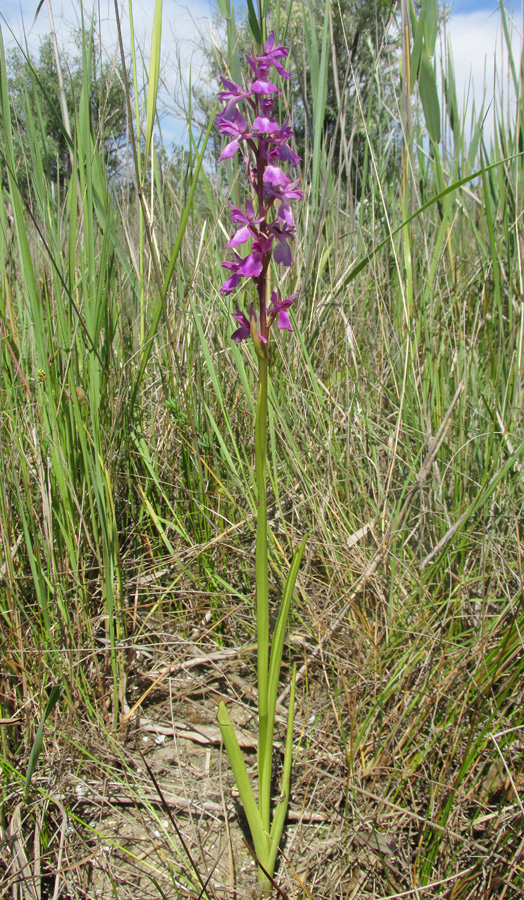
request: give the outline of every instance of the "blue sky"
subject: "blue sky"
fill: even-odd
[[[499,7],[497,0],[453,0],[453,2],[449,2],[445,5],[451,6],[454,14],[465,14],[480,11],[490,12]],[[510,4],[505,0],[505,6],[509,8]]]
[[[500,74],[504,52],[502,48],[499,5],[498,0],[447,0],[446,5],[452,9],[446,28],[446,37],[453,55],[458,98],[474,95],[478,110],[487,85],[487,104],[493,93],[495,57],[497,70]],[[164,0],[162,59],[162,72],[165,77],[165,104],[172,109],[178,94],[180,72],[186,83],[190,74],[193,85],[203,71],[203,57],[198,45],[203,34],[207,42],[213,35],[213,18],[217,9],[215,0]],[[10,28],[21,41],[25,29],[30,49],[36,51],[42,36],[49,31],[47,4],[43,4],[37,22],[33,27],[34,14],[39,0],[0,0],[0,23],[5,46],[14,46]],[[51,0],[59,43],[67,47],[67,36],[78,23],[79,0]],[[136,38],[147,59],[155,0],[132,0]],[[113,0],[84,0],[84,9],[99,11],[104,44],[108,53],[114,52],[116,41]],[[520,0],[504,0],[505,10],[513,12],[521,34]],[[126,0],[120,0],[124,39],[129,35]],[[514,56],[518,61],[522,48],[522,39],[515,28],[513,48]],[[173,120],[171,124],[166,121],[164,138],[175,137],[180,129]],[[245,0],[234,0],[237,8],[245,5]]]
[[[39,0],[2,0],[0,12],[6,22],[18,32],[23,19],[26,29],[30,29]],[[471,14],[477,12],[484,12],[489,14],[498,8],[498,0],[445,0],[446,6],[452,8],[452,15]],[[197,15],[202,14],[213,15],[216,8],[215,0],[194,0],[186,5],[191,9],[195,9]],[[76,0],[52,0],[52,6],[55,17],[60,20],[65,10],[71,13],[77,4]],[[154,0],[135,0],[134,7],[141,9],[145,17],[151,17],[154,6]],[[516,0],[503,0],[506,7],[516,9]],[[47,19],[46,6],[45,2],[38,19]],[[235,0],[235,7],[240,8],[247,6],[245,0]],[[99,5],[86,2],[85,8],[90,9]],[[101,2],[102,7],[109,8],[113,5]],[[176,4],[182,10],[185,3]]]

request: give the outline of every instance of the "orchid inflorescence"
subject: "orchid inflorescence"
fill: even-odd
[[[216,120],[219,130],[230,138],[218,161],[234,157],[242,143],[246,148],[244,158],[250,183],[256,196],[257,210],[248,198],[244,211],[231,204],[231,219],[239,228],[226,245],[234,250],[234,258],[221,264],[231,273],[219,291],[224,295],[232,293],[245,278],[253,279],[258,295],[258,327],[254,303],[250,306],[247,315],[238,308],[233,317],[240,326],[231,336],[237,344],[253,335],[256,343],[267,344],[270,327],[276,319],[279,329],[291,330],[288,311],[296,297],[296,292],[283,300],[279,291],[272,291],[269,307],[267,303],[268,270],[271,260],[286,267],[292,266],[291,242],[296,237],[291,201],[302,199],[304,193],[283,169],[281,164],[298,165],[301,160],[288,144],[293,133],[288,117],[281,126],[273,115],[274,102],[283,92],[268,78],[272,65],[284,79],[292,78],[280,62],[288,57],[289,48],[276,43],[272,32],[264,45],[264,53],[255,57],[253,50],[246,57],[254,77],[249,89],[222,77],[223,89],[218,96],[226,105]],[[242,258],[236,249],[251,240],[251,249],[246,257]],[[247,119],[237,107],[242,103],[249,111]]]

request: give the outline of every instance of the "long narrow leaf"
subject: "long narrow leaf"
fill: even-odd
[[[158,91],[160,67],[161,44],[163,0],[156,0],[153,22],[148,90],[146,117],[146,131],[145,154],[146,160],[149,155],[156,110]]]
[[[55,685],[51,689],[47,703],[36,733],[28,764],[26,775],[24,791],[24,799],[27,800],[33,775],[36,768],[41,751],[43,740],[44,727],[55,706],[64,692],[64,687],[60,685]]]
[[[274,815],[270,836],[269,859],[269,870],[273,872],[285,821],[290,797],[290,787],[293,751],[293,735],[296,677],[296,663],[293,668],[289,704],[283,767],[281,796],[277,803]]]
[[[295,553],[286,581],[279,613],[272,640],[268,685],[268,707],[274,718],[285,636],[291,604],[300,565],[308,536],[305,536],[299,545]]]
[[[261,863],[267,868],[268,847],[268,837],[264,831],[261,818],[253,792],[240,747],[228,713],[224,703],[220,701],[217,717],[219,727],[240,796],[243,808],[246,815],[255,847],[256,854]]]

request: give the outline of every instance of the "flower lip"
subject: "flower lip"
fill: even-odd
[[[252,251],[245,259],[237,271],[240,276],[255,278],[261,274],[263,267],[262,261],[260,257],[261,255],[255,251]]]
[[[268,165],[265,170],[263,176],[263,180],[265,184],[269,184],[273,187],[279,186],[286,188],[290,185],[290,179],[279,166],[272,165]]]
[[[251,83],[251,93],[266,95],[271,94],[280,93],[278,87],[268,80],[260,77]]]
[[[290,247],[289,246],[289,240],[294,240],[295,236],[295,230],[293,226],[286,223],[280,224],[278,221],[269,226],[269,230],[272,237],[276,239],[277,243],[273,255],[275,262],[280,263],[287,267],[291,266],[293,261]]]
[[[245,225],[238,229],[233,237],[227,242],[226,246],[234,248],[246,242],[253,236],[250,229],[248,225]]]
[[[227,144],[220,156],[218,161],[220,162],[225,159],[233,157],[236,152],[239,148],[239,144],[238,140],[233,140]]]

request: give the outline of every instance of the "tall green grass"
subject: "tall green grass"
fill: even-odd
[[[326,36],[332,10],[326,3],[320,23],[304,10],[301,18],[314,92],[315,128],[302,179],[312,198],[304,207],[296,252],[302,299],[293,318],[294,334],[275,356],[271,367],[269,465],[274,491],[270,513],[270,568],[275,586],[282,583],[295,547],[307,533],[307,562],[296,600],[297,622],[307,635],[310,659],[297,708],[304,713],[310,683],[329,685],[326,732],[344,756],[344,772],[336,770],[348,820],[344,851],[351,862],[356,815],[370,818],[408,848],[395,869],[361,870],[361,895],[384,897],[417,890],[433,897],[519,897],[522,891],[523,623],[521,558],[523,289],[522,284],[522,122],[521,61],[513,58],[508,23],[501,9],[516,109],[497,99],[493,137],[459,108],[451,58],[436,72],[433,37],[408,13],[411,54],[426,53],[423,76],[412,73],[410,110],[398,102],[398,119],[407,140],[372,140],[371,107],[362,105],[352,83],[340,83],[339,125],[350,116],[369,137],[359,196],[344,168],[351,157],[351,133],[336,166],[321,126],[331,43]],[[42,755],[24,806],[24,777],[51,686],[65,687],[42,744],[104,771],[118,758],[122,782],[141,792],[126,764],[120,727],[129,709],[130,646],[149,646],[150,628],[188,635],[208,611],[216,643],[235,647],[253,640],[252,584],[255,498],[251,489],[254,359],[230,342],[231,307],[218,293],[225,240],[222,217],[228,191],[240,189],[232,166],[228,185],[205,159],[209,122],[194,126],[175,181],[167,179],[153,135],[161,37],[155,28],[151,70],[141,86],[135,47],[128,70],[132,187],[121,192],[105,171],[102,134],[93,133],[88,105],[93,32],[86,26],[83,37],[85,82],[72,125],[72,174],[66,185],[49,184],[38,155],[41,119],[26,112],[32,158],[15,159],[3,46],[0,51],[2,189],[0,193],[0,415],[1,663],[0,730],[4,833],[17,812],[26,836],[47,804],[48,755]],[[442,80],[440,134],[427,122],[428,106],[417,106],[421,78]],[[335,895],[328,862],[306,886],[315,898]],[[223,4],[232,73],[239,64],[233,8]],[[377,57],[375,103],[390,103],[387,77]],[[98,757],[80,746],[87,727],[101,734]],[[301,871],[292,854],[279,873],[299,890],[291,868]],[[151,872],[152,895],[162,896],[159,861]],[[283,34],[293,24],[283,6],[274,11]],[[188,859],[177,843],[172,884]],[[194,866],[183,889],[203,890]],[[29,198],[19,191],[22,170],[31,172]]]

